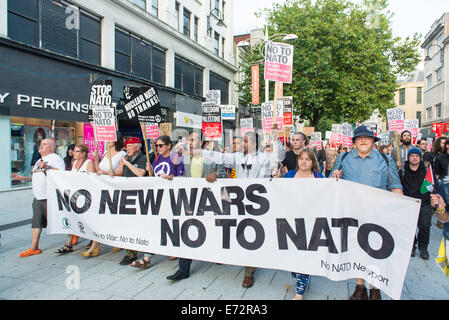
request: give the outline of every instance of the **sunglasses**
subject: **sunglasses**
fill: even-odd
[[[155,144],[156,149],[157,148],[161,148],[167,144]]]

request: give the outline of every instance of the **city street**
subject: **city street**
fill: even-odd
[[[18,253],[27,249],[31,243],[31,204],[33,197],[30,189],[0,193],[0,231],[1,235],[0,260],[0,299],[13,300],[29,300],[33,299],[54,300],[114,300],[128,299],[137,300],[158,299],[167,300],[290,300],[294,295],[295,282],[289,272],[274,270],[258,269],[255,274],[255,285],[247,290],[241,286],[244,272],[244,267],[195,261],[192,265],[190,278],[175,283],[165,278],[177,270],[178,261],[168,261],[168,257],[155,255],[152,260],[152,266],[146,270],[118,265],[125,252],[111,253],[111,247],[102,245],[100,257],[84,258],[80,254],[89,241],[85,239],[80,240],[73,253],[60,256],[54,252],[64,244],[66,236],[42,234],[40,246],[42,254],[25,258],[19,258]],[[447,300],[449,296],[449,281],[438,268],[435,259],[442,236],[442,230],[436,227],[436,220],[433,216],[429,249],[430,259],[424,262],[417,251],[417,257],[411,258],[402,293],[401,300]],[[305,295],[305,300],[347,300],[354,290],[355,280],[335,282],[322,277],[312,276],[310,286]],[[79,287],[73,279],[79,273]],[[390,300],[384,293],[382,298]]]

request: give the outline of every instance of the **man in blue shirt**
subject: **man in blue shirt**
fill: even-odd
[[[365,126],[361,126],[355,129],[353,139],[354,149],[347,153],[341,153],[336,160],[332,173],[332,178],[339,178],[394,192],[403,195],[402,188],[396,164],[390,156],[382,154],[373,148],[375,142],[380,139],[376,138],[372,131]],[[356,288],[349,300],[368,300],[367,290],[363,279],[357,278],[357,283]],[[381,300],[380,290],[373,287],[370,290],[370,300]]]

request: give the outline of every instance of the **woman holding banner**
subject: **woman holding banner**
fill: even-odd
[[[109,153],[105,153],[101,161],[100,162],[100,157],[97,149],[96,148],[93,154],[94,158],[94,163],[97,174],[99,175],[103,174],[113,176],[116,169],[118,169],[120,163],[120,159],[127,155],[123,149],[124,145],[123,135],[119,132],[117,132],[117,141],[113,142],[107,142],[108,144]],[[82,253],[82,255],[87,257],[92,256],[98,256],[100,251],[100,243],[96,241],[91,241],[87,247],[86,246],[87,251]],[[110,252],[115,253],[121,251],[121,248],[115,247]],[[111,157],[112,169],[111,171],[110,163],[108,157],[110,153]]]
[[[92,173],[96,173],[93,162],[88,159],[88,153],[89,149],[87,145],[81,144],[76,144],[73,153],[74,163],[71,169],[72,172],[86,173],[87,172]],[[73,252],[73,245],[77,242],[77,238],[76,238],[74,242],[74,237],[77,237],[73,235],[69,234],[67,238],[66,244],[61,248],[56,251],[56,253],[63,254]]]
[[[152,167],[154,171],[154,176],[159,176],[163,178],[172,178],[176,176],[184,176],[184,163],[182,155],[176,152],[174,153],[171,152],[173,144],[169,136],[165,135],[162,135],[155,140],[155,146],[157,154],[152,164]]]
[[[97,174],[102,174],[113,175],[115,170],[119,167],[120,159],[124,157],[127,153],[123,150],[124,146],[123,135],[119,132],[117,132],[117,141],[113,142],[108,142],[109,152],[111,155],[112,164],[113,168],[111,170],[108,158],[109,153],[105,153],[101,161],[100,162],[100,157],[97,149],[93,152],[94,157],[94,161],[95,167]]]
[[[298,155],[297,159],[296,170],[291,170],[287,172],[284,178],[324,178],[324,176],[319,172],[320,170],[317,160],[314,153],[311,149],[303,149]],[[294,273],[296,277],[296,283],[295,292],[296,294],[293,300],[302,300],[306,288],[309,282],[310,276],[311,275],[299,273]],[[281,177],[280,171],[278,170],[273,175],[278,178]]]

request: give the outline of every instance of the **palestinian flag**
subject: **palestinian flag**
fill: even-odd
[[[420,191],[421,194],[424,194],[428,192],[432,192],[434,189],[434,184],[433,173],[431,165],[430,165],[427,171],[426,177],[425,178],[421,186]]]

